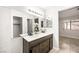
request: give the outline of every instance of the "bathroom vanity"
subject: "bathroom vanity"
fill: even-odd
[[[36,34],[32,36],[22,35],[21,35],[23,38],[23,52],[26,53],[46,53],[50,51],[53,47],[53,34],[51,33],[38,33],[40,34]]]

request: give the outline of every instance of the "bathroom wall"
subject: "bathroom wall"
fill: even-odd
[[[10,49],[11,45],[10,47],[11,43],[10,45],[11,37],[11,13],[10,9],[2,7],[0,7],[0,52],[5,52],[3,53],[10,52]]]
[[[17,40],[17,38],[13,39],[13,16],[16,16],[23,17],[23,21],[25,21],[24,18],[25,18],[23,14],[21,12],[8,8],[4,7],[0,7],[0,52],[8,53],[6,52],[10,53],[8,52],[22,52],[22,38],[18,38]],[[25,23],[22,24],[25,25],[24,27],[27,28],[26,27],[26,26]],[[23,32],[24,34],[25,30],[24,28],[23,28],[24,29]]]
[[[23,32],[21,33],[25,34],[23,33],[27,33],[27,18],[34,19],[35,14],[34,16],[32,13],[32,15],[28,13],[25,11],[27,9],[23,9],[26,7],[0,7],[0,52],[5,52],[3,53],[7,52],[10,53],[8,52],[13,53],[18,52],[16,53],[20,52],[18,53],[23,52],[23,39],[21,37],[17,38],[13,38],[13,16],[15,16],[22,17],[23,25]]]
[[[58,27],[59,23],[58,14],[58,8],[60,7],[54,6],[50,6],[52,7],[47,7],[46,12],[46,17],[50,17],[52,20],[52,29],[51,27],[49,31],[53,32],[53,48],[59,49],[59,25]],[[49,29],[49,28],[48,27],[48,29]]]

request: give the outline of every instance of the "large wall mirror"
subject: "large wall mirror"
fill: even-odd
[[[46,27],[48,28],[52,28],[52,20],[48,19],[46,19]]]
[[[36,35],[39,31],[39,18],[34,18],[34,32]]]
[[[41,28],[45,27],[44,26],[44,21],[41,21]]]
[[[13,37],[15,38],[16,37],[20,37],[20,34],[22,34],[22,17],[14,16],[13,17]]]

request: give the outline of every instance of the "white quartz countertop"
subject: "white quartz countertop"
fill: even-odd
[[[41,33],[35,34],[31,36],[30,36],[26,34],[21,34],[20,36],[26,40],[28,42],[32,42],[30,41],[36,40],[40,38],[54,33],[50,32],[44,32],[46,33]]]

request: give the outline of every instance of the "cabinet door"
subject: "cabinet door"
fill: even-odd
[[[45,53],[49,51],[49,39],[45,40],[44,42],[40,43],[40,51],[41,53]]]
[[[51,36],[49,43],[50,41],[50,51],[53,47],[53,38]]]
[[[32,53],[40,53],[40,46],[38,45],[34,47],[30,50]]]
[[[23,53],[29,53],[29,44],[24,38],[23,41]]]

